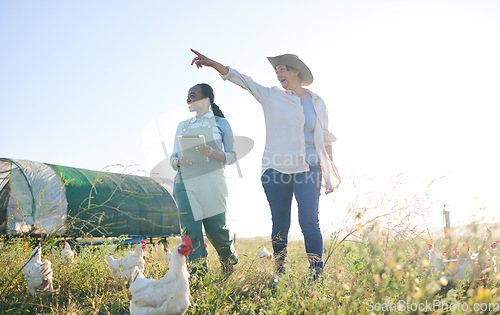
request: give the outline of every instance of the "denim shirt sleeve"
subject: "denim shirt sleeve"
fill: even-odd
[[[221,133],[222,142],[223,146],[223,151],[225,155],[225,164],[234,164],[237,158],[236,153],[234,150],[234,140],[233,133],[229,123],[226,119],[222,119],[222,118],[217,121],[217,125]]]
[[[176,170],[177,170],[177,160],[180,156],[180,149],[178,141],[178,136],[181,135],[182,130],[184,123],[185,122],[180,122],[175,133],[174,146],[173,152],[170,158],[170,162],[173,169]]]

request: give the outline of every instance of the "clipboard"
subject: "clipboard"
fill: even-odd
[[[196,151],[196,147],[206,144],[204,135],[198,135],[194,136],[178,136],[178,141],[182,156],[190,162],[207,162],[209,161],[208,157],[204,156],[200,154]]]

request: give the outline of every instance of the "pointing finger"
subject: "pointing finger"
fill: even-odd
[[[193,49],[190,50],[197,55],[198,57],[202,56],[200,55],[202,54],[197,51]]]

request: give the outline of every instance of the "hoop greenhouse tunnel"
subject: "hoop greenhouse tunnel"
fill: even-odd
[[[32,161],[0,158],[0,218],[3,222],[1,234],[15,235],[24,233],[45,234],[53,233],[78,237],[89,236],[97,237],[104,236],[118,236],[123,235],[149,237],[162,237],[180,234],[180,230],[176,203],[163,184],[148,177],[82,169]]]

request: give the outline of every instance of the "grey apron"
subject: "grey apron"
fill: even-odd
[[[177,175],[184,184],[195,221],[201,220],[222,213],[226,211],[227,199],[227,186],[223,167],[220,161],[210,156],[208,162],[194,162],[190,165],[184,167],[180,167]],[[185,121],[183,130],[181,135],[185,136],[204,135],[206,144],[217,150],[213,137],[212,128],[217,125],[214,116],[208,126],[204,126],[190,129],[187,128],[190,120]]]

